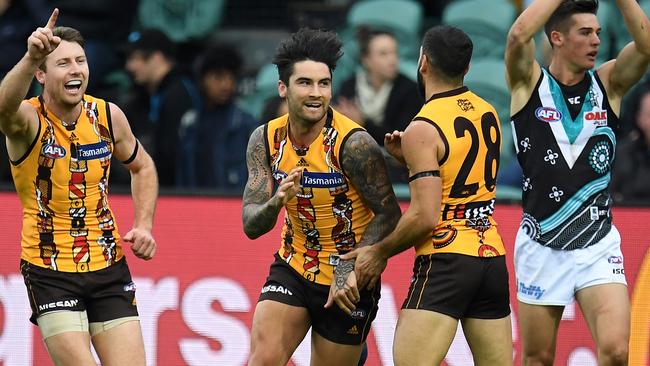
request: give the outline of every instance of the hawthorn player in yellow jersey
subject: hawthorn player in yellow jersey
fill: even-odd
[[[388,151],[408,166],[411,203],[392,233],[375,245],[358,249],[341,259],[356,258],[355,270],[360,289],[367,284],[372,287],[390,257],[412,246],[417,250],[412,281],[397,324],[393,351],[396,365],[438,365],[443,361],[456,332],[459,320],[472,352],[475,365],[512,365],[512,343],[507,272],[504,247],[492,216],[494,204],[501,135],[498,117],[493,107],[462,85],[468,69],[473,47],[471,40],[462,30],[448,26],[436,26],[425,33],[420,54],[418,78],[426,103],[404,132],[386,134],[385,145]]]
[[[310,328],[312,328],[312,365],[357,365],[371,324],[376,314],[380,287],[359,292],[353,269],[354,261],[340,261],[339,256],[357,247],[377,242],[393,229],[400,215],[400,210],[388,179],[384,160],[380,148],[370,135],[357,124],[330,107],[333,70],[341,53],[341,43],[334,33],[303,28],[281,43],[274,60],[279,72],[278,93],[287,100],[288,114],[257,128],[250,137],[247,153],[249,177],[243,196],[243,222],[246,235],[253,239],[271,230],[284,206],[285,216],[280,248],[262,290],[253,319],[250,365],[285,365]]]
[[[144,348],[135,299],[135,287],[122,251],[121,240],[131,242],[135,256],[149,260],[155,253],[156,244],[151,232],[157,189],[156,171],[151,158],[138,144],[122,111],[115,105],[85,94],[89,73],[81,34],[75,29],[55,26],[59,11],[55,9],[46,25],[35,30],[28,39],[26,54],[5,77],[0,85],[0,129],[5,136],[15,185],[23,206],[23,218],[21,267],[32,311],[31,321],[39,326],[50,356],[56,365],[82,365],[96,364],[89,346],[91,341],[103,365],[145,365]],[[131,172],[135,215],[133,228],[120,238],[115,218],[108,204],[108,180],[112,155],[122,161]],[[23,101],[34,75],[43,86],[41,97]]]

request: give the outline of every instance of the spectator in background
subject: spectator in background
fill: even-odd
[[[48,8],[45,4],[45,0],[25,0],[21,1],[13,0],[0,0],[0,39],[2,39],[0,46],[0,79],[2,79],[7,72],[22,58],[25,53],[25,41],[36,27],[43,24],[49,18]],[[9,159],[6,150],[6,142],[4,138],[0,138],[0,184],[11,184],[12,180],[9,163]],[[29,97],[36,95],[31,87],[27,95]],[[32,82],[32,87],[36,84]]]
[[[394,35],[386,31],[374,30],[364,27],[360,27],[357,34],[362,69],[342,84],[337,99],[336,109],[343,114],[362,125],[379,144],[383,145],[385,133],[404,129],[419,110],[424,101],[418,91],[417,84],[399,72],[398,46]]]
[[[241,194],[247,179],[246,156],[246,147],[248,139],[253,130],[259,125],[259,121],[236,105],[237,83],[243,61],[241,56],[232,45],[219,44],[208,47],[201,56],[198,69],[199,83],[202,99],[202,107],[195,119],[184,120],[181,127],[181,149],[179,159],[184,162],[179,166],[178,184],[183,186],[211,188]]]
[[[89,66],[93,73],[93,77],[89,81],[88,89],[99,97],[113,97],[101,86],[107,75],[115,70],[121,69],[124,61],[122,55],[119,51],[119,46],[125,43],[136,17],[139,0],[120,1],[118,6],[114,0],[45,0],[49,3],[47,8],[59,8],[61,12],[59,21],[78,30],[83,34],[86,41],[85,48]]]
[[[21,1],[13,0],[0,0],[0,35],[2,42],[0,45],[0,51],[2,55],[0,59],[0,79],[22,58],[25,53],[25,40],[32,32],[37,27],[47,20],[49,16],[48,10],[50,8],[45,4],[45,0],[25,0]]]
[[[372,30],[366,27],[360,27],[357,32],[359,46],[360,60],[362,67],[356,74],[344,82],[340,88],[335,109],[362,125],[373,138],[383,147],[384,134],[396,130],[404,130],[411,120],[419,110],[424,101],[418,90],[417,84],[399,72],[398,44],[393,34],[382,30]],[[391,156],[385,153],[390,178],[393,183],[407,183],[408,171]]]
[[[650,190],[647,185],[650,180],[650,82],[646,82],[639,86],[639,94],[632,107],[634,118],[634,126],[632,131],[625,135],[623,139],[618,143],[616,153],[617,159],[613,170],[612,187],[612,192],[615,200],[626,202],[639,202],[650,203]]]
[[[261,121],[264,123],[288,113],[288,108],[287,104],[286,99],[279,96],[274,96],[267,99],[264,104],[261,115]]]
[[[133,126],[133,130],[147,150],[152,152],[152,156],[157,167],[161,187],[173,187],[177,184],[178,148],[180,143],[179,130],[182,120],[190,120],[194,118],[200,104],[200,95],[192,79],[177,66],[175,54],[175,45],[161,30],[148,29],[131,34],[126,48],[127,54],[126,69],[132,74],[135,84],[143,88],[136,91],[125,108],[128,115],[133,116],[133,121],[147,121]]]

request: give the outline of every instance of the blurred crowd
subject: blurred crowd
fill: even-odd
[[[8,72],[25,53],[27,36],[39,25],[44,23],[55,6],[60,9],[59,24],[77,28],[84,36],[91,75],[88,94],[115,102],[125,111],[135,135],[151,154],[156,164],[162,189],[172,191],[241,194],[247,178],[245,153],[249,134],[258,126],[287,112],[286,105],[277,95],[277,71],[269,62],[279,40],[302,26],[334,29],[344,42],[345,54],[334,73],[334,107],[365,127],[381,146],[384,133],[404,129],[423,104],[417,84],[418,46],[422,31],[435,24],[450,23],[464,29],[474,39],[475,57],[466,81],[469,87],[495,105],[500,118],[504,137],[499,178],[499,185],[521,189],[521,173],[515,158],[510,135],[509,100],[503,74],[503,52],[507,30],[514,19],[526,2],[502,0],[456,0],[434,1],[397,0],[276,0],[142,0],[138,1],[78,0],[0,0],[0,54],[0,76]],[[650,179],[650,77],[645,77],[624,100],[612,186],[614,197],[620,202],[650,202],[650,191],[645,185]],[[600,17],[603,28],[601,51],[602,60],[614,57],[626,40],[617,38],[617,24],[610,20],[608,0],[602,0]],[[0,185],[11,186],[11,176],[3,138],[0,148]],[[129,185],[128,172],[115,163],[110,177],[112,186]],[[387,156],[391,178],[394,183],[406,183],[406,170]],[[40,86],[34,82],[29,96],[40,94]],[[390,6],[397,6],[400,11],[391,11]]]

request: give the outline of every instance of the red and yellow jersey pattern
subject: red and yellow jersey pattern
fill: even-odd
[[[278,253],[287,263],[306,279],[319,284],[330,285],[333,277],[333,268],[338,262],[338,255],[352,250],[360,240],[365,228],[374,216],[372,212],[362,201],[359,194],[342,169],[339,161],[342,147],[349,136],[356,131],[362,129],[359,125],[330,108],[322,133],[309,147],[307,151],[296,151],[290,141],[288,131],[289,126],[287,115],[270,121],[265,127],[265,136],[266,146],[274,179],[279,182],[295,167],[304,168],[300,191],[285,207],[285,216],[280,248]]]
[[[496,179],[499,161],[501,138],[501,130],[497,113],[491,105],[470,91],[465,86],[451,91],[433,95],[414,119],[427,121],[437,129],[446,149],[446,154],[439,160],[442,183],[442,194],[440,219],[430,239],[416,245],[416,255],[426,255],[434,253],[455,253],[483,257],[505,255],[505,249],[502,239],[498,232],[496,223],[492,216],[494,210]]]
[[[84,94],[82,102],[82,111],[76,122],[70,123],[61,120],[46,108],[42,98],[35,97],[28,101],[38,111],[39,125],[36,139],[22,158],[11,164],[13,179],[23,207],[22,249],[21,258],[35,265],[63,272],[84,272],[100,270],[113,264],[122,257],[119,234],[112,212],[108,204],[108,181],[113,145],[112,131],[108,102]]]

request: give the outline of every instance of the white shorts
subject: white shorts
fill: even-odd
[[[606,283],[620,283],[627,285],[624,272],[623,257],[620,247],[621,243],[620,235],[616,228],[612,225],[611,231],[597,243],[583,249],[567,250],[559,250],[548,248],[536,242],[520,229],[517,234],[515,244],[514,262],[516,278],[517,294],[517,299],[524,303],[538,305],[554,305],[563,306],[571,304],[574,300],[574,294],[583,288]]]

